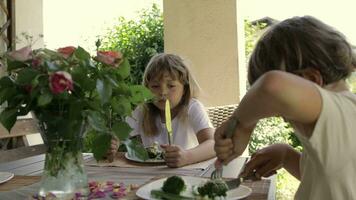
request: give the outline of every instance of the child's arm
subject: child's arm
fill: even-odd
[[[180,167],[191,164],[206,160],[215,156],[214,147],[214,142],[213,138],[214,130],[213,128],[205,128],[207,129],[200,130],[197,134],[197,138],[200,144],[196,147],[191,149],[185,150],[179,146],[175,145],[161,145],[161,146],[165,151],[165,158],[167,166],[172,167]]]
[[[218,149],[217,155],[225,164],[242,154],[249,141],[252,132],[255,125],[260,119],[273,116],[281,116],[291,121],[305,125],[309,131],[308,131],[305,136],[310,137],[316,121],[321,111],[321,96],[316,86],[310,81],[289,73],[278,71],[271,71],[266,73],[256,81],[242,100],[233,115],[239,119],[239,123],[236,128],[232,141],[234,147],[233,151],[228,154],[223,154],[219,145],[223,143],[222,141],[229,139],[223,139],[222,135],[224,134],[226,125],[219,128],[215,133],[216,143],[215,149]]]
[[[287,120],[297,122],[303,124],[309,124],[314,125],[321,111],[321,105],[322,105],[320,93],[314,83],[308,80],[292,74],[280,71],[271,71],[266,73],[259,79],[256,82],[251,88],[242,100],[234,114],[239,118],[240,124],[244,127],[248,127],[257,123],[260,119],[273,116],[281,116],[287,119]],[[311,135],[305,135],[308,137]]]
[[[246,165],[243,171],[240,176],[243,177],[247,176],[250,174],[254,173],[257,178],[272,176],[271,175],[276,173],[276,171],[283,167],[291,174],[298,179],[300,179],[299,161],[301,154],[295,150],[290,146],[286,144],[274,144],[257,151],[252,155],[250,161]]]

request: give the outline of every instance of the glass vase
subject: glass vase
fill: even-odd
[[[87,196],[89,192],[87,174],[84,167],[84,163],[82,154],[83,140],[83,134],[85,131],[85,124],[83,123],[68,127],[54,127],[42,122],[40,124],[42,136],[47,147],[47,151],[45,157],[44,171],[43,171],[38,195],[43,197],[48,196],[55,197],[55,199],[74,199],[77,194],[81,196]]]
[[[87,174],[84,168],[82,152],[80,151],[75,152],[67,151],[60,146],[58,146],[52,151],[46,153],[44,170],[42,175],[39,193],[40,196],[45,197],[43,196],[54,195],[58,199],[72,199],[75,195],[79,193],[83,196],[88,195],[89,191],[88,186]]]

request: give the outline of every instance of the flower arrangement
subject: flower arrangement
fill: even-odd
[[[10,131],[16,121],[17,117],[32,112],[37,120],[44,135],[44,140],[50,150],[52,146],[51,142],[61,143],[67,140],[78,140],[78,134],[85,132],[95,133],[93,153],[96,159],[100,159],[105,155],[110,144],[110,140],[114,136],[122,140],[126,139],[131,129],[125,122],[125,117],[130,115],[133,107],[153,97],[150,91],[141,85],[132,85],[128,79],[130,74],[130,65],[120,52],[108,51],[97,51],[95,56],[91,56],[84,48],[70,46],[53,50],[44,48],[33,50],[29,45],[19,50],[7,53],[3,56],[7,74],[0,79],[0,105],[6,102],[6,106],[0,114],[0,121],[6,129]],[[96,42],[99,50],[100,42]],[[75,145],[80,145],[78,141]]]

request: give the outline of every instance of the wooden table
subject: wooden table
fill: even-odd
[[[117,182],[122,182],[126,184],[135,184],[142,185],[160,177],[174,175],[180,175],[206,177],[209,177],[213,169],[212,165],[205,169],[168,168],[142,167],[108,167],[86,166],[86,169],[90,180],[102,181],[109,180]],[[3,184],[0,184],[0,200],[26,199],[35,191],[27,190],[25,188],[31,188],[31,184],[38,184],[40,176],[43,170],[44,162],[44,154],[5,163],[0,163],[0,171],[8,171],[15,174],[15,178]],[[275,179],[273,176],[271,179],[248,183],[242,183],[245,185],[251,187],[253,192],[247,199],[266,199],[270,200],[275,199],[274,190],[275,192]],[[244,158],[237,158],[235,161],[234,166],[227,166],[224,170],[223,176],[228,178],[237,177],[238,169],[243,162]],[[94,159],[92,154],[84,154],[84,159],[87,164]],[[133,192],[127,199],[139,199]]]

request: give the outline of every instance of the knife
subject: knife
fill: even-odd
[[[233,189],[238,188],[241,183],[242,181],[243,183],[243,178],[239,177],[240,178],[236,178],[231,180],[225,181],[226,185],[228,186],[228,190],[232,190]]]
[[[249,179],[252,177],[240,177],[241,173],[243,172],[245,167],[248,160],[248,158],[245,158],[245,160],[242,167],[241,168],[239,173],[237,177],[237,178],[230,180],[224,182],[227,184],[229,190],[231,190],[237,188],[238,188],[241,183],[242,182],[247,179]]]
[[[166,100],[165,109],[165,117],[167,133],[169,145],[173,144],[172,143],[172,133],[171,116],[170,103],[168,99]]]

